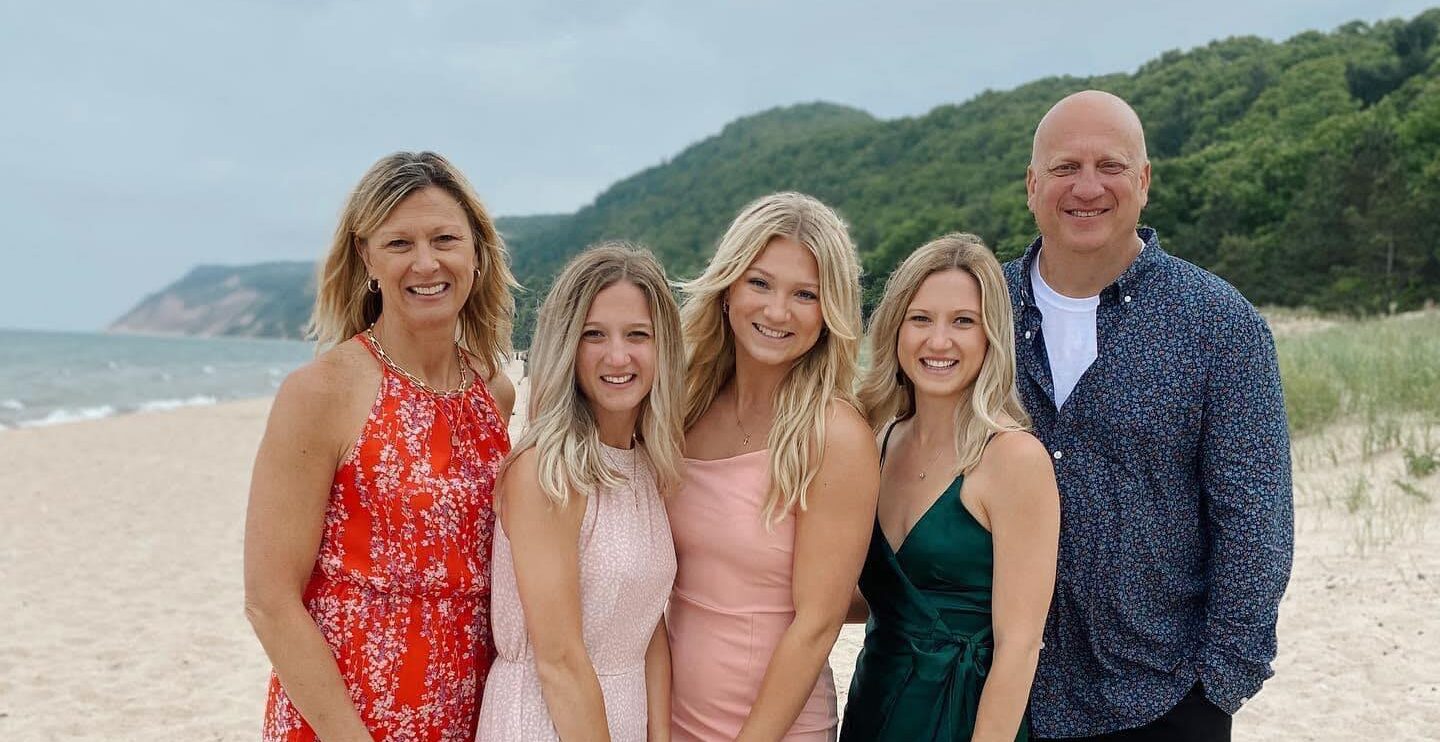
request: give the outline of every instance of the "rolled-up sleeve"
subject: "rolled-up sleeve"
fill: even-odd
[[[1209,539],[1208,586],[1203,639],[1196,668],[1209,700],[1230,714],[1238,710],[1273,673],[1270,664],[1275,657],[1278,607],[1289,578],[1293,556],[1293,502],[1289,434],[1273,338],[1263,319],[1247,305],[1248,313],[1219,328],[1207,388],[1201,456],[1204,515]]]

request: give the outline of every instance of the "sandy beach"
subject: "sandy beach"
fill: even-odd
[[[250,740],[258,737],[268,664],[242,613],[241,559],[244,511],[251,465],[270,401],[256,400],[0,433],[0,717],[0,740]],[[1421,480],[1420,496],[1386,490],[1404,464],[1396,451],[1365,459],[1342,430],[1297,441],[1296,554],[1293,578],[1282,608],[1276,676],[1236,718],[1235,740],[1440,739],[1440,525],[1434,522],[1440,475]],[[842,697],[863,630],[849,627],[831,656]]]

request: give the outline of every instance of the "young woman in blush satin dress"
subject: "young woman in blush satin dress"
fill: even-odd
[[[274,667],[262,731],[263,740],[347,742],[389,739],[470,741],[475,731],[484,678],[490,663],[489,588],[493,482],[510,444],[506,428],[515,392],[502,370],[511,328],[511,279],[499,234],[465,178],[441,156],[424,152],[394,154],[373,165],[350,197],[320,273],[312,327],[324,353],[286,378],[275,400],[254,468],[245,536],[246,613]]]
[[[492,617],[498,655],[487,682],[478,738],[487,742],[601,741],[632,742],[669,739],[670,656],[662,615],[675,577],[675,553],[661,495],[679,486],[683,357],[677,308],[661,267],[647,251],[609,243],[580,253],[562,271],[539,312],[527,429],[502,472],[496,495],[500,522],[494,541]]]
[[[844,224],[828,207],[801,193],[777,193],[752,202],[734,220],[702,275],[686,285],[681,317],[687,347],[684,484],[669,506],[678,559],[678,574],[667,617],[673,664],[673,738],[677,740],[832,740],[837,732],[836,696],[827,658],[845,617],[870,534],[878,479],[878,458],[873,437],[854,403],[851,390],[861,331],[859,265]]]
[[[994,742],[1027,739],[1024,716],[1055,578],[1060,501],[1046,448],[1025,430],[1029,423],[1016,394],[1013,327],[1006,284],[996,259],[976,237],[953,233],[919,248],[892,273],[869,330],[872,365],[862,382],[860,398],[882,443],[879,506],[853,612],[858,620],[870,613],[866,635],[848,696],[841,739],[847,742]]]

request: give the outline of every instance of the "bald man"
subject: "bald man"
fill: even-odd
[[[1262,318],[1234,288],[1214,275],[1164,252],[1154,229],[1137,227],[1152,178],[1141,121],[1126,102],[1108,93],[1087,90],[1059,101],[1038,124],[1026,179],[1028,204],[1041,234],[1020,258],[1005,265],[1016,323],[1018,386],[1038,436],[1051,452],[1062,499],[1062,527],[1057,584],[1031,700],[1032,729],[1038,737],[1119,740],[1229,740],[1233,715],[1272,673],[1278,605],[1289,575],[1293,549],[1293,515],[1288,432],[1272,336]]]

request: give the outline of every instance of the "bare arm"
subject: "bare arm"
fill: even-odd
[[[671,730],[671,658],[666,624],[663,615],[658,622],[646,651],[645,672],[648,718],[648,742],[669,742]]]
[[[854,590],[850,602],[845,619],[845,623],[867,623],[870,614],[868,603],[865,599],[857,586]]]
[[[602,690],[584,642],[581,616],[579,538],[588,498],[572,494],[565,507],[557,509],[538,486],[538,454],[533,448],[523,452],[505,472],[497,487],[500,520],[511,546],[518,590],[542,691],[558,736],[567,742],[610,742]]]
[[[783,635],[768,664],[756,702],[736,740],[747,742],[778,740],[786,734],[807,702],[847,615],[871,534],[879,482],[878,454],[871,433],[859,413],[844,403],[834,403],[819,471],[808,494],[808,509],[797,514],[792,586],[795,617]]]
[[[350,697],[328,644],[302,602],[303,591],[315,566],[334,473],[341,456],[341,437],[334,432],[343,416],[345,381],[321,360],[293,373],[278,391],[253,470],[247,516],[244,552],[245,612],[291,701],[320,738],[330,741],[372,741]]]
[[[1027,433],[1012,432],[999,435],[988,447],[982,465],[990,469],[980,501],[988,518],[994,545],[993,630],[995,646],[992,662],[981,694],[972,741],[979,742],[1014,741],[1025,710],[1038,661],[1044,627],[1055,582],[1060,517],[1058,492],[1052,466],[1043,444]]]

